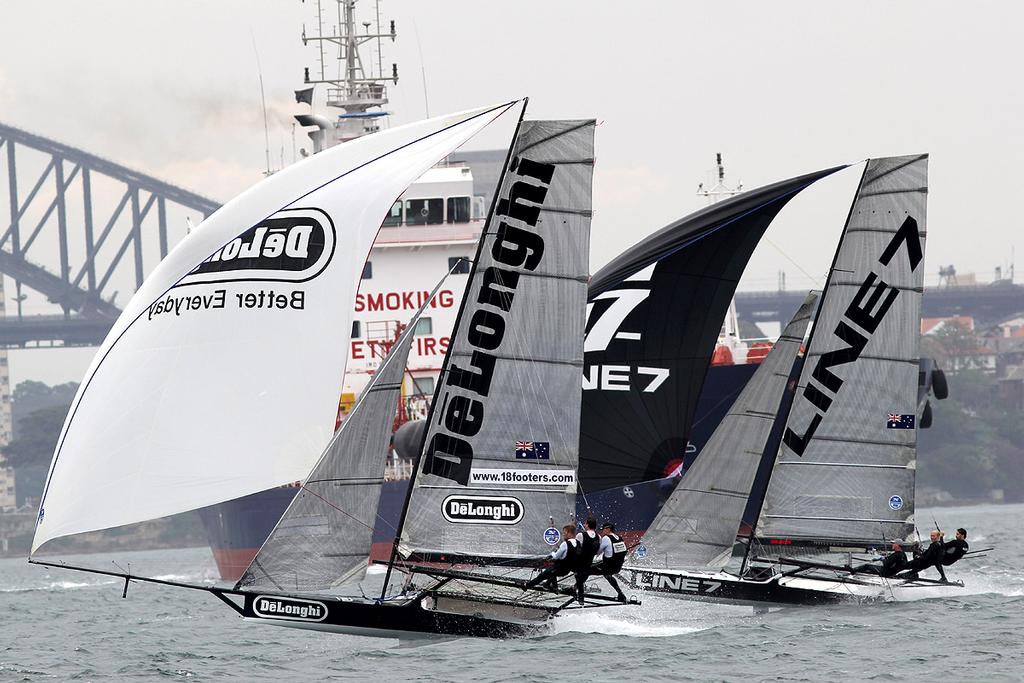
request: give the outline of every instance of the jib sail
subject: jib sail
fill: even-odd
[[[705,567],[713,563],[724,566],[734,545],[744,510],[799,352],[817,296],[814,292],[804,302],[741,393],[706,445],[700,456],[687,471],[642,539],[647,552],[642,566],[673,568]]]
[[[282,170],[222,207],[175,247],[139,288],[106,338],[84,378],[58,441],[43,495],[33,550],[53,538],[146,520],[206,506],[295,481],[307,475],[332,435],[338,383],[344,374],[351,314],[362,267],[390,205],[416,178],[510,107],[512,103],[402,126],[346,143]]]
[[[544,547],[544,532],[554,518],[558,527],[574,517],[578,452],[582,346],[587,286],[595,121],[522,121],[481,240],[427,425],[424,448],[414,483],[402,535],[402,551],[483,556],[535,555]]]
[[[581,482],[587,492],[665,477],[667,464],[684,456],[698,400],[726,311],[751,253],[774,218],[793,196],[814,182],[845,167],[836,167],[786,180],[730,198],[677,221],[634,246],[600,270],[591,281],[585,355],[581,443]]]
[[[926,228],[927,155],[868,160],[823,295],[794,401],[756,532],[760,540],[843,542],[849,545],[873,545],[909,536],[914,528],[917,386],[924,247]]]
[[[236,586],[283,590],[322,591],[336,586],[357,583],[365,577],[374,528],[378,522],[377,512],[393,425],[415,328],[429,299],[412,319],[361,394],[357,404],[334,437],[282,517]],[[437,296],[439,286],[430,297]]]

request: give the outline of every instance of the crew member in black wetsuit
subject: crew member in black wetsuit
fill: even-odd
[[[941,562],[941,566],[949,566],[960,560],[969,550],[969,545],[966,540],[967,532],[966,528],[958,528],[954,540],[945,543],[944,547],[944,551]]]
[[[526,588],[532,588],[544,582],[547,589],[553,591],[558,591],[557,583],[559,578],[567,575],[574,570],[579,552],[579,544],[576,538],[574,525],[567,525],[562,528],[563,540],[557,549],[548,555],[549,559],[554,560],[554,564],[526,583]]]
[[[877,574],[883,577],[893,577],[898,573],[908,568],[908,561],[900,543],[892,543],[892,552],[884,558],[881,565],[869,564],[865,564],[854,568],[852,572],[859,573],[870,573]]]
[[[945,545],[942,540],[943,533],[937,529],[930,532],[930,544],[926,550],[919,554],[915,553],[915,557],[907,566],[907,570],[897,577],[909,580],[917,580],[919,572],[931,567],[935,567],[939,573],[943,583],[947,580],[941,562],[944,555]]]
[[[579,543],[578,553],[575,559],[574,571],[576,580],[576,594],[577,600],[581,606],[584,602],[584,595],[585,583],[588,577],[592,572],[592,566],[595,558],[599,553],[601,539],[596,532],[597,523],[594,517],[586,519],[584,531],[576,536]]]
[[[607,522],[601,528],[601,539],[598,554],[598,563],[592,567],[590,575],[604,576],[608,582],[617,594],[617,599],[621,602],[627,602],[627,598],[620,588],[615,576],[621,569],[627,554],[627,549],[624,540],[616,534],[614,524]]]

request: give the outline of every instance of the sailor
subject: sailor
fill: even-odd
[[[620,602],[627,602],[627,598],[620,588],[615,576],[621,569],[627,554],[626,544],[622,538],[616,534],[614,524],[607,522],[602,525],[601,532],[601,538],[598,555],[598,563],[591,568],[590,575],[604,576],[608,582],[615,591]]]
[[[920,571],[934,566],[939,573],[942,581],[946,582],[946,578],[941,561],[944,555],[945,545],[942,540],[943,534],[942,530],[936,529],[930,532],[930,544],[924,552],[915,551],[915,557],[907,566],[906,571],[897,577],[909,580],[916,580]]]
[[[908,568],[908,562],[904,551],[900,543],[893,542],[892,547],[892,552],[883,559],[881,566],[870,564],[865,564],[854,568],[852,572],[859,573],[872,573],[877,574],[883,577],[893,577],[898,573]]]
[[[576,594],[577,600],[581,606],[584,602],[585,581],[592,572],[593,562],[600,552],[601,539],[596,532],[597,522],[592,516],[586,520],[583,532],[577,536],[579,546],[573,569],[576,579]]]
[[[966,540],[967,532],[966,528],[957,528],[954,541],[945,542],[944,551],[941,561],[941,566],[950,566],[962,558],[969,551],[969,545]]]
[[[544,582],[547,589],[553,591],[558,591],[557,582],[559,578],[567,575],[572,572],[576,565],[576,560],[579,553],[579,543],[576,538],[575,527],[571,525],[567,525],[562,528],[563,540],[556,550],[545,556],[555,562],[551,566],[526,583],[526,588],[532,588]]]

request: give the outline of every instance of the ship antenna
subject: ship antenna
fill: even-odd
[[[413,20],[413,27],[419,56],[419,60],[421,67],[421,71],[423,90],[424,101],[426,118],[430,118],[428,95],[427,82],[425,71],[425,65],[420,41],[419,39],[417,26],[415,20]]]
[[[388,113],[382,109],[388,104],[387,81],[397,85],[398,77],[397,64],[392,64],[391,74],[385,76],[382,65],[381,42],[385,39],[395,40],[397,33],[394,20],[390,21],[389,30],[382,30],[378,2],[375,8],[375,22],[361,22],[364,32],[358,32],[355,14],[356,0],[336,0],[338,25],[325,28],[323,5],[331,0],[317,0],[315,29],[316,35],[307,34],[304,29],[302,39],[304,44],[315,42],[320,63],[318,75],[307,67],[303,81],[307,89],[296,93],[296,97],[303,95],[305,102],[312,103],[312,88],[321,84],[326,87],[326,107],[340,109],[341,113],[333,117],[301,113],[295,117],[301,127],[317,127],[307,132],[314,143],[314,152],[378,131],[381,123]],[[371,43],[368,49],[377,48],[376,69],[372,53],[367,55],[365,65],[359,49],[367,43]],[[333,50],[336,57],[336,69],[329,68],[327,49]]]
[[[265,150],[266,166],[265,175],[271,175],[269,141],[269,130],[266,103],[264,85],[261,64],[256,41],[254,34],[250,27],[250,34],[254,50],[256,60],[261,102],[265,136]]]

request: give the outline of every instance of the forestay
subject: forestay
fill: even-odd
[[[439,291],[440,284],[414,316],[361,394],[357,404],[334,437],[282,517],[236,586],[299,591],[323,591],[336,586],[357,583],[365,577],[372,541],[394,420],[415,328],[425,308]]]
[[[868,160],[817,315],[794,403],[757,529],[758,538],[811,539],[869,545],[907,537],[914,529],[914,476],[916,464],[916,405],[924,247],[926,228],[927,155]]]
[[[533,555],[545,548],[543,533],[553,518],[558,526],[574,518],[579,429],[583,327],[587,291],[594,121],[523,121],[479,247],[427,427],[424,450],[412,492],[402,537],[403,550],[487,556]]]
[[[701,455],[687,471],[642,539],[648,554],[641,564],[645,567],[683,568],[703,568],[709,565],[725,566],[734,545],[742,516],[786,390],[818,295],[811,293],[784,330],[709,440]]]
[[[294,165],[260,182],[209,217],[163,260],[128,303],[89,368],[67,418],[54,455],[43,496],[33,550],[52,538],[146,520],[205,506],[301,479],[307,474],[332,435],[338,388],[344,373],[354,299],[363,264],[388,208],[412,181],[515,103],[510,103],[403,126],[348,142]]]
[[[780,210],[802,189],[844,167],[834,167],[748,191],[694,213],[658,231],[606,265],[592,278],[585,352],[581,447],[581,482],[588,492],[664,477],[686,452],[697,405],[726,311],[751,254]]]

